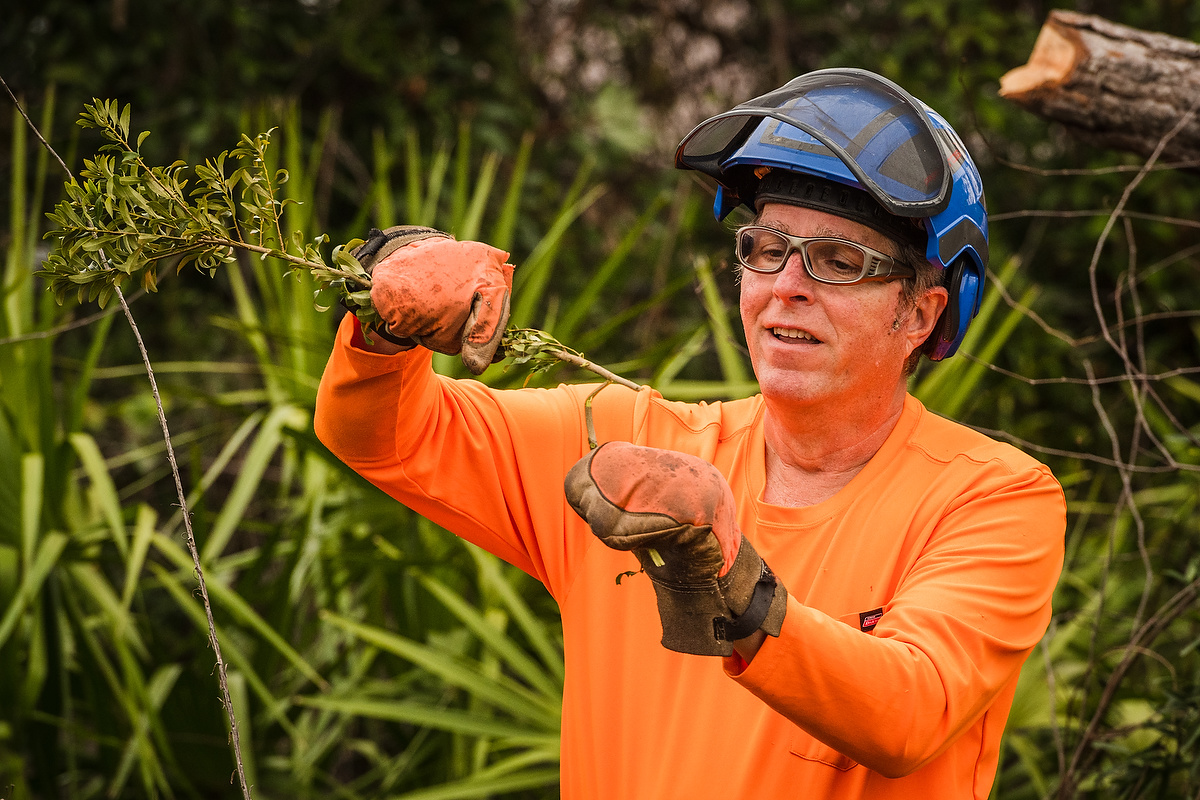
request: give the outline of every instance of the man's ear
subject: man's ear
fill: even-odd
[[[914,300],[912,305],[901,319],[901,327],[899,332],[907,338],[909,345],[908,350],[910,354],[920,348],[932,333],[948,302],[948,292],[945,287],[937,286],[931,288]]]

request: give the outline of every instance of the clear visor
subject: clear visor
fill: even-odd
[[[719,178],[723,164],[758,129],[758,143],[765,148],[784,148],[837,158],[887,210],[900,216],[932,216],[944,210],[950,199],[951,169],[922,103],[891,82],[860,70],[826,70],[801,76],[779,89],[749,101],[699,124],[679,145],[675,163]]]

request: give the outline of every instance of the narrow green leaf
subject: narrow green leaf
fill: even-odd
[[[139,658],[145,659],[149,657],[149,653],[140,635],[131,613],[117,596],[111,583],[100,571],[95,563],[71,563],[68,568],[73,582],[91,601],[93,606],[101,611],[114,635],[114,640],[122,642],[133,650]]]
[[[126,576],[120,602],[121,606],[128,610],[131,606],[133,598],[141,577],[141,573],[153,534],[157,517],[157,513],[146,504],[139,504],[133,530],[133,540],[129,555],[126,561]]]
[[[411,127],[406,131],[405,142],[405,219],[410,224],[418,224],[422,199],[421,183],[422,163],[418,134],[415,127]]]
[[[736,344],[736,338],[729,320],[730,312],[726,307],[713,277],[709,261],[706,257],[698,256],[693,263],[702,291],[702,300],[709,318],[712,335],[712,339],[725,380],[736,383],[747,383],[750,379],[750,373],[746,366],[745,361]]]
[[[252,629],[300,672],[306,678],[325,691],[329,688],[324,678],[268,623],[234,590],[223,584],[218,574],[211,574],[206,568],[206,584],[213,606],[219,606],[236,620]],[[180,570],[194,571],[194,565],[190,556],[171,540],[156,532],[152,538],[157,549],[171,560]],[[207,632],[207,618],[203,629]]]
[[[21,546],[22,562],[26,570],[30,570],[35,554],[41,522],[41,511],[43,503],[43,496],[45,459],[41,453],[25,453],[20,458],[21,476],[21,507],[20,511],[21,529]]]
[[[499,777],[472,777],[429,788],[394,796],[391,800],[468,800],[472,798],[485,798],[500,794],[556,785],[559,779],[558,769],[542,769],[522,771]]]
[[[262,703],[272,721],[281,725],[293,739],[301,739],[300,733],[286,715],[288,701],[274,696],[265,682],[254,669],[252,661],[239,646],[237,642],[225,635],[223,626],[217,624],[217,634],[221,643],[222,652],[228,664],[235,666],[245,675],[248,684]],[[151,561],[147,566],[155,577],[192,621],[198,633],[208,639],[207,618],[199,600],[188,590],[162,565]],[[182,554],[172,541],[163,539],[156,535],[155,540],[156,548],[164,552],[174,549]],[[190,563],[190,558],[183,554],[184,560]]]
[[[187,505],[194,508],[207,491],[225,471],[230,462],[249,436],[263,420],[267,412],[263,409],[250,414],[224,443],[221,450],[208,468],[195,488],[187,497]],[[182,521],[182,509],[177,509],[165,526],[163,532],[168,535],[174,533],[179,527]],[[161,366],[156,366],[156,372],[161,371]]]
[[[496,628],[473,606],[443,584],[429,576],[423,575],[419,577],[423,585],[472,632],[482,640],[485,645],[493,650],[515,673],[523,678],[533,687],[547,696],[561,701],[562,686],[538,664],[518,647],[504,631]]]
[[[524,184],[532,154],[534,135],[530,132],[522,137],[517,157],[505,196],[500,208],[499,216],[489,238],[492,245],[502,250],[511,251],[515,228],[521,209],[521,201],[523,194]]]
[[[88,433],[75,433],[70,435],[69,440],[78,457],[91,483],[91,498],[106,521],[113,540],[123,558],[127,558],[129,554],[129,545],[119,495],[97,444]]]
[[[451,194],[450,215],[450,230],[456,234],[459,239],[473,238],[462,232],[465,219],[470,179],[470,120],[464,117],[459,119],[458,132],[458,140],[454,155],[455,167],[454,181]]]
[[[559,710],[547,705],[544,698],[502,676],[496,679],[490,678],[463,660],[431,647],[422,645],[379,628],[363,624],[328,611],[322,611],[321,618],[349,633],[437,675],[450,684],[465,689],[481,700],[492,704],[516,717],[533,721],[557,718]]]
[[[204,543],[201,553],[203,563],[213,561],[222,553],[244,516],[249,505],[259,492],[263,477],[280,444],[283,427],[302,428],[307,425],[308,414],[296,406],[279,406],[272,411],[262,425],[257,436],[247,452],[236,480]]]
[[[694,358],[703,351],[709,332],[707,325],[700,324],[692,333],[682,346],[675,349],[672,356],[660,366],[651,383],[661,391],[668,390],[675,376]]]
[[[451,154],[448,146],[443,144],[438,149],[433,158],[427,178],[427,185],[423,203],[418,212],[417,220],[413,224],[427,226],[432,226],[437,218],[438,205],[441,197],[443,183],[451,161]]]
[[[524,743],[540,742],[551,747],[558,742],[559,734],[555,729],[534,728],[490,716],[411,701],[397,701],[383,698],[300,696],[294,699],[296,704],[351,716],[405,723],[462,734],[508,739],[519,739]]]
[[[2,649],[13,631],[22,614],[40,590],[44,582],[66,547],[68,537],[60,532],[50,532],[43,537],[30,566],[22,576],[16,595],[0,619],[0,649]]]
[[[514,283],[514,296],[518,299],[511,313],[512,324],[516,327],[534,327],[533,320],[534,309],[542,302],[545,289],[548,284],[557,250],[566,231],[577,218],[595,203],[606,190],[604,186],[595,186],[576,201],[561,209],[547,233],[539,242],[524,264],[517,270]]]
[[[669,200],[669,195],[661,192],[642,213],[601,265],[595,270],[582,290],[575,295],[555,326],[555,335],[563,341],[569,341],[585,320],[586,316],[596,309],[602,292],[615,277],[622,273],[628,257],[635,245],[642,241],[647,226],[657,217]]]
[[[475,182],[470,202],[461,221],[456,229],[457,237],[462,240],[474,240],[478,238],[483,215],[494,181],[499,161],[499,155],[493,152],[486,156],[478,176]]]
[[[563,663],[561,643],[552,640],[547,628],[522,598],[518,594],[513,585],[502,573],[500,559],[476,546],[463,541],[464,545],[474,560],[484,585],[504,602],[504,606],[540,657],[541,661],[553,674],[557,682],[556,691],[561,694],[561,685],[565,675],[565,668]]]
[[[376,127],[372,133],[373,171],[373,196],[375,208],[375,222],[377,227],[384,228],[396,224],[391,181],[391,169],[393,162],[392,150],[382,128]]]
[[[227,672],[227,683],[234,714],[238,727],[241,759],[247,785],[254,787],[257,783],[258,770],[256,757],[255,736],[246,676],[239,670],[234,669]],[[231,731],[226,718],[226,732],[231,736]]]

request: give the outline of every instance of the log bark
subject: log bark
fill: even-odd
[[[1189,40],[1120,25],[1099,17],[1056,9],[1048,15],[1027,63],[1005,74],[1000,81],[1000,95],[1045,118],[1061,123],[1072,135],[1092,145],[1150,155],[1165,136],[1190,114],[1190,119],[1166,144],[1160,160],[1191,162],[1200,158],[1200,45]]]

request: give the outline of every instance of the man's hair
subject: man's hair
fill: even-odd
[[[897,318],[914,307],[918,299],[935,287],[944,285],[945,277],[945,270],[930,263],[921,249],[911,244],[894,240],[898,248],[898,261],[913,268],[916,273],[914,277],[901,279],[901,289],[900,304],[897,310]],[[922,342],[905,361],[903,375],[907,378],[916,371],[924,348]]]

